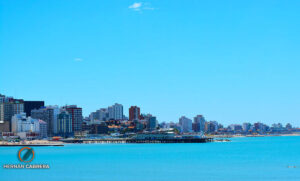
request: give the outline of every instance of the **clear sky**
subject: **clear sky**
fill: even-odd
[[[22,1],[0,0],[0,93],[27,100],[45,100],[47,105],[77,104],[82,107],[86,117],[91,111],[117,103],[123,104],[126,116],[131,105],[140,106],[143,113],[152,113],[161,122],[177,121],[180,116],[184,115],[190,118],[202,113],[208,120],[216,120],[223,124],[261,121],[270,124],[274,122],[289,122],[300,127],[300,1],[253,0],[249,1],[233,0],[189,1],[163,0],[146,1],[110,0],[30,0]]]

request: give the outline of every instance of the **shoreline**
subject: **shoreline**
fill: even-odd
[[[0,141],[0,147],[4,147],[19,146],[23,146],[21,147],[28,146],[35,147],[40,146],[38,147],[49,146],[64,146],[64,143],[59,141],[55,141],[41,140],[25,141],[27,140],[24,141],[16,142]]]
[[[4,141],[0,141],[0,147],[3,146],[63,146],[66,144],[148,144],[155,143],[159,144],[172,143],[205,143],[214,142],[213,138],[200,138],[180,139],[130,139],[126,139],[120,138],[118,139],[71,139],[56,141],[37,140],[31,141],[11,142]]]
[[[271,137],[286,136],[300,136],[300,132],[299,134],[297,133],[298,134],[294,133],[296,134],[286,134],[270,135],[210,135],[210,137],[215,138],[238,138],[253,137]]]
[[[64,146],[64,144],[33,144],[35,145],[31,144],[33,145],[27,144],[1,144],[0,147],[12,147],[14,146],[19,147],[17,146],[24,147],[28,146],[33,147],[38,147],[53,146]]]
[[[21,146],[21,147],[28,146],[35,147],[56,146],[64,146],[70,144],[115,144],[119,143],[124,144],[131,144],[129,143],[138,144],[142,144],[140,143],[147,144],[155,143],[159,144],[180,143],[194,143],[192,142],[176,141],[167,142],[169,141],[165,141],[159,140],[161,141],[155,140],[141,140],[137,142],[131,141],[133,142],[129,142],[122,140],[115,140],[117,141],[111,140],[87,140],[80,142],[76,142],[79,140],[75,139],[74,140],[70,140],[70,142],[60,141],[37,140],[16,142],[0,141],[0,147],[6,147]],[[281,134],[279,135],[229,135],[209,135],[208,139],[209,138],[213,138],[212,139],[211,141],[208,142],[231,142],[230,138],[236,138],[257,137],[268,137],[289,136],[300,136],[300,134]],[[196,143],[201,143],[199,142],[193,142]]]

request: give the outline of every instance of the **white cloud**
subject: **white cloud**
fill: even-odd
[[[154,10],[157,8],[153,8],[150,4],[151,3],[134,2],[136,3],[134,3],[127,8],[131,9],[135,11],[148,10]]]
[[[136,2],[129,6],[129,9],[132,9],[136,11],[139,11],[142,6],[142,3],[140,2]]]
[[[83,61],[83,59],[81,58],[75,58],[74,61],[79,62]]]

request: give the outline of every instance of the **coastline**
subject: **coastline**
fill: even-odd
[[[159,140],[161,141],[153,140],[143,140],[136,142],[133,141],[129,142],[125,140],[109,140],[111,139],[105,140],[88,140],[78,142],[78,139],[72,139],[74,140],[70,140],[70,142],[66,141],[58,141],[40,140],[36,140],[28,141],[26,140],[18,142],[0,141],[0,147],[21,146],[63,146],[67,144],[113,144],[120,143],[124,144],[133,143],[144,143],[142,144],[157,143],[163,144],[170,143],[193,143],[191,142],[176,142],[172,141],[172,142],[165,141]],[[294,133],[296,134],[290,134],[270,135],[209,135],[208,138],[212,138],[210,142],[228,142],[232,141],[227,138],[236,138],[257,137],[272,137],[285,136],[283,137],[290,136],[300,136],[300,134]]]
[[[210,137],[215,138],[237,138],[252,137],[270,137],[285,136],[300,136],[300,133],[296,133],[292,134],[286,134],[270,135],[210,135]]]
[[[35,140],[31,141],[26,141],[16,142],[0,141],[0,147],[18,146],[24,146],[22,147],[27,146],[64,146],[65,143],[59,141],[55,141],[39,140]]]
[[[214,142],[214,140],[215,139],[207,137],[209,138],[198,138],[172,139],[126,139],[122,138],[114,139],[71,139],[56,141],[41,140],[27,141],[16,142],[0,141],[0,147],[3,146],[63,146],[66,144],[150,144],[155,143],[159,144],[180,143],[205,143]]]

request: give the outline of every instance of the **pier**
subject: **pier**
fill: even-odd
[[[171,139],[140,139],[122,138],[119,138],[115,139],[69,139],[59,140],[65,143],[83,143],[87,144],[98,143],[108,144],[109,143],[119,144],[132,143],[136,144],[159,143],[203,143],[212,142],[213,140],[213,138],[201,138],[175,139],[177,138]]]

